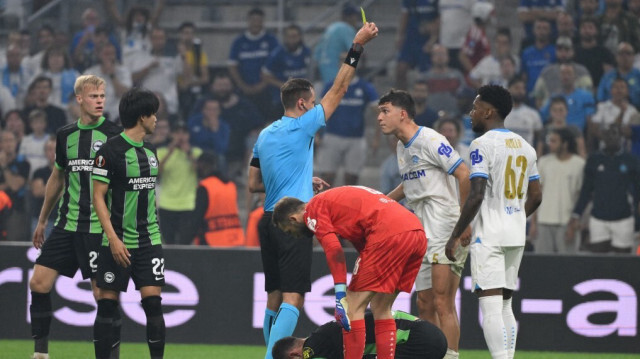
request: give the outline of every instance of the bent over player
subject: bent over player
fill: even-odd
[[[99,288],[98,310],[94,326],[94,342],[96,359],[109,358],[110,340],[110,327],[118,301],[119,292],[128,290],[129,277],[133,279],[136,289],[140,291],[142,306],[147,318],[147,341],[152,359],[163,358],[165,339],[165,324],[161,306],[161,287],[165,285],[164,272],[164,260],[156,207],[155,185],[158,173],[158,162],[155,148],[143,140],[145,136],[154,132],[159,101],[155,94],[147,90],[133,88],[122,96],[119,107],[120,118],[125,129],[120,135],[110,138],[97,154],[93,171],[94,205],[104,231],[104,235],[98,259],[97,284]]]
[[[281,229],[290,233],[313,232],[324,249],[329,267],[334,280],[336,300],[336,317],[344,329],[343,334],[345,359],[361,359],[365,346],[365,310],[370,303],[375,322],[375,337],[378,359],[394,359],[396,340],[396,326],[390,311],[399,291],[410,292],[412,288],[427,246],[427,241],[420,220],[399,204],[381,193],[366,187],[354,186],[330,189],[315,196],[306,204],[296,198],[288,197],[281,199],[275,207],[273,221]],[[346,285],[346,265],[343,251],[338,236],[352,242],[360,255],[355,265],[348,292]]]

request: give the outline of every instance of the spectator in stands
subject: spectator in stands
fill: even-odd
[[[543,128],[543,124],[538,111],[530,107],[526,103],[527,97],[525,87],[525,81],[521,78],[515,78],[509,83],[508,88],[512,98],[513,104],[512,110],[505,119],[504,123],[505,127],[523,137],[531,146],[535,146],[541,137],[541,133]]]
[[[166,109],[170,115],[174,115],[178,114],[179,106],[177,83],[178,78],[183,68],[179,57],[169,53],[166,46],[167,41],[165,30],[158,28],[154,28],[150,30],[150,47],[148,51],[136,51],[136,54],[129,60],[129,68],[132,73],[132,80],[135,85],[143,87],[155,92],[161,93],[166,104]]]
[[[440,14],[438,10],[438,0],[403,0],[401,9],[402,13],[397,35],[397,47],[400,51],[397,62],[396,69],[396,88],[401,89],[407,89],[407,74],[410,69],[416,68],[421,72],[429,70],[431,65],[431,53],[435,44],[439,42]]]
[[[466,35],[465,41],[459,55],[459,61],[462,66],[464,73],[467,74],[485,57],[491,55],[491,46],[488,38],[486,34],[486,29],[494,10],[493,4],[486,2],[476,2],[472,8],[473,23]]]
[[[461,71],[463,70],[462,65],[458,62],[460,50],[464,44],[466,35],[473,22],[473,19],[471,14],[473,5],[476,0],[438,0],[438,11],[440,15],[439,27],[439,43],[447,48],[451,62],[451,66]]]
[[[456,117],[460,112],[458,105],[458,96],[465,88],[465,79],[461,72],[448,66],[449,62],[447,49],[440,45],[434,45],[431,52],[432,60],[432,68],[423,76],[428,85],[429,95],[427,102],[429,107],[438,112],[443,111],[449,116]]]
[[[634,68],[633,65],[633,60],[635,52],[631,44],[626,42],[621,42],[617,48],[616,57],[617,67],[614,69],[604,74],[598,87],[597,96],[598,101],[605,101],[611,98],[611,88],[615,78],[620,77],[626,80],[629,87],[629,91],[630,101],[636,108],[640,108],[640,69]]]
[[[509,28],[499,28],[496,33],[493,43],[493,53],[486,56],[476,64],[469,74],[470,83],[476,88],[490,84],[499,84],[502,82],[501,61],[505,58],[511,58],[515,65],[514,70],[519,69],[517,57],[512,54],[511,43],[511,33]]]
[[[195,223],[192,219],[192,213],[195,207],[196,199],[197,176],[196,171],[196,161],[202,153],[201,149],[190,144],[189,131],[183,123],[178,123],[172,132],[172,140],[168,146],[159,148],[157,152],[159,163],[159,171],[161,191],[159,191],[158,202],[161,230],[166,244],[190,244],[194,237],[185,235]]]
[[[23,107],[24,99],[29,80],[28,75],[21,64],[23,58],[21,50],[17,45],[11,45],[7,48],[6,55],[6,64],[2,70],[2,86],[8,89],[18,109]]]
[[[640,48],[640,27],[637,18],[623,8],[623,0],[605,0],[605,9],[602,15],[598,16],[598,22],[602,41],[604,46],[608,48],[612,53],[619,49],[619,43],[624,42],[628,43],[635,49]]]
[[[640,0],[628,0],[627,3],[627,7],[629,12],[633,15],[640,21]]]
[[[31,201],[30,209],[31,215],[31,231],[33,232],[37,226],[40,210],[44,202],[46,184],[52,172],[55,161],[55,153],[56,143],[55,136],[49,136],[43,145],[46,162],[44,165],[35,169],[30,185]],[[58,211],[54,208],[51,212],[45,230],[45,238],[48,238],[53,228]]]
[[[621,134],[625,137],[631,137],[631,133],[630,124],[632,117],[638,113],[637,109],[629,102],[629,90],[627,82],[621,78],[616,78],[611,87],[611,99],[604,102],[598,103],[596,111],[588,128],[588,149],[598,149],[602,140],[601,136],[601,132],[613,124],[620,126]]]
[[[592,116],[595,112],[595,101],[591,93],[583,89],[575,88],[575,71],[573,65],[564,64],[560,65],[561,91],[555,94],[551,94],[553,97],[559,95],[565,97],[568,107],[567,123],[576,126],[582,131],[586,131],[586,126]],[[549,100],[540,111],[544,121],[549,120]]]
[[[510,81],[514,79],[517,75],[518,71],[517,70],[517,64],[516,59],[518,58],[511,56],[501,58],[500,63],[500,77],[495,79],[492,84],[498,85],[507,88]]]
[[[50,25],[44,25],[38,30],[37,41],[38,46],[35,54],[24,58],[22,64],[26,72],[29,79],[33,78],[38,73],[41,71],[42,60],[47,49],[51,48],[54,44],[54,35],[55,33],[53,29]]]
[[[101,25],[101,21],[98,12],[93,8],[87,8],[82,15],[83,29],[75,33],[72,39],[69,51],[73,59],[73,62],[77,70],[82,73],[88,68],[94,65],[97,61],[97,50],[106,43],[110,43],[115,47],[118,59],[120,59],[120,47],[117,39],[106,27]]]
[[[30,163],[30,171],[29,178],[31,178],[35,170],[46,165],[47,163],[47,159],[45,155],[45,145],[49,138],[49,134],[45,132],[47,125],[47,115],[43,110],[35,109],[29,112],[28,121],[31,133],[23,138],[19,145],[18,155],[23,157]]]
[[[545,103],[551,95],[561,93],[561,84],[560,67],[564,64],[574,67],[575,79],[574,87],[582,89],[591,92],[593,91],[593,85],[591,77],[587,69],[582,65],[574,62],[574,53],[572,40],[568,37],[559,37],[556,41],[556,63],[546,65],[542,70],[535,84],[532,95],[535,100],[536,106],[538,109]]]
[[[15,100],[11,94],[8,88],[0,85],[0,118],[6,116],[9,111],[17,108]]]
[[[584,179],[579,198],[574,208],[572,217],[569,227],[569,238],[579,227],[579,219],[589,202],[593,202],[589,223],[590,243],[589,248],[591,252],[598,253],[614,252],[619,253],[632,253],[634,241],[634,212],[640,201],[640,161],[634,156],[625,151],[621,144],[621,136],[619,126],[613,124],[603,134],[604,146],[603,150],[593,154],[587,159],[584,171]]]
[[[311,58],[311,53],[308,47],[305,46],[302,35],[302,29],[296,25],[289,25],[284,31],[283,44],[277,47],[268,57],[262,70],[262,75],[270,85],[280,88],[288,79],[295,78],[309,78],[309,66]],[[280,101],[279,96],[276,95],[278,104]]]
[[[230,131],[230,126],[220,117],[221,113],[221,106],[219,101],[215,99],[206,99],[203,104],[202,109],[200,113],[196,113],[190,117],[187,124],[189,131],[191,144],[200,148],[204,151],[210,151],[214,153],[218,156],[218,163],[221,170],[226,170],[226,153],[229,145]]]
[[[236,185],[222,172],[217,167],[217,155],[209,152],[204,152],[197,161],[197,167],[198,177],[200,181],[197,187],[195,210],[191,213],[195,223],[188,229],[186,235],[190,238],[197,238],[199,243],[215,247],[233,247],[245,245],[245,238],[239,215]]]
[[[547,141],[552,131],[557,129],[566,128],[572,133],[575,139],[577,152],[582,158],[586,158],[587,154],[583,132],[581,129],[574,125],[567,124],[568,107],[567,100],[561,96],[551,98],[549,109],[550,119],[544,128],[536,147],[537,157],[539,158],[550,152]]]
[[[543,254],[554,253],[570,253],[574,254],[579,251],[580,242],[575,233],[570,233],[567,229],[573,209],[578,199],[583,179],[585,160],[577,155],[577,145],[574,136],[568,128],[553,129],[547,139],[550,153],[541,157],[538,162],[538,169],[540,176],[543,196],[546,195],[554,200],[544,201],[531,218],[529,233],[530,238],[535,239],[534,246],[535,252]]]
[[[557,31],[556,38],[566,37],[570,39],[574,46],[577,42],[577,37],[576,28],[573,17],[566,11],[562,11],[557,14],[555,21]]]
[[[612,53],[605,47],[600,44],[598,40],[599,34],[598,24],[594,18],[586,17],[581,20],[579,30],[579,43],[575,50],[575,61],[585,66],[591,75],[593,84],[597,88],[604,73],[612,69],[615,65],[615,59]]]
[[[49,97],[49,102],[53,105],[64,109],[69,103],[69,99],[74,97],[74,85],[79,74],[71,65],[71,59],[64,49],[59,47],[50,47],[45,52],[40,65],[39,75],[47,77],[51,79],[52,85],[51,93]]]
[[[442,118],[436,122],[435,126],[435,130],[444,136],[452,147],[457,151],[460,156],[460,158],[468,164],[470,163],[469,152],[469,148],[466,144],[459,142],[462,134],[462,126],[461,121],[456,119],[450,118]]]
[[[54,134],[58,129],[66,124],[66,115],[63,109],[50,103],[49,100],[52,88],[52,82],[50,78],[43,76],[38,76],[33,80],[29,86],[29,92],[33,92],[33,105],[24,106],[23,114],[23,118],[29,119],[31,113],[34,109],[38,109],[44,111],[46,115],[46,122],[47,126],[45,130],[46,134]]]
[[[4,191],[0,190],[0,241],[7,241],[7,227],[8,227],[7,223],[10,219],[12,208],[12,202],[8,194]]]
[[[577,15],[580,20],[587,18],[591,18],[596,19],[602,12],[604,3],[603,0],[577,0]]]
[[[183,22],[179,28],[179,39],[178,48],[183,66],[182,71],[178,77],[179,101],[182,117],[187,118],[193,106],[202,92],[203,88],[209,81],[209,61],[206,52],[203,48],[201,40],[195,37],[196,28],[194,23],[190,22]]]
[[[226,157],[227,163],[227,172],[230,178],[237,184],[246,177],[245,172],[247,168],[246,163],[249,153],[253,147],[259,131],[264,125],[264,119],[252,103],[242,96],[234,91],[234,86],[229,74],[225,72],[219,72],[214,75],[213,81],[211,87],[211,94],[213,98],[217,99],[222,107],[221,117],[230,127],[229,143]]]
[[[416,109],[416,114],[414,120],[417,125],[432,128],[439,117],[438,113],[428,106],[429,90],[428,83],[424,80],[418,80],[414,82],[411,91],[411,96],[413,97]],[[379,126],[375,127],[379,130]],[[390,193],[384,191],[382,193]],[[393,151],[395,153],[395,146]]]
[[[9,196],[13,204],[12,208],[12,212],[7,222],[7,239],[11,241],[28,241],[30,234],[30,219],[26,212],[26,203],[27,181],[29,176],[30,166],[23,156],[18,156],[16,147],[17,145],[15,136],[12,132],[5,130],[0,133],[0,190],[6,192]]]
[[[356,7],[349,3],[345,3],[342,9],[341,20],[330,24],[325,31],[314,50],[313,57],[317,64],[321,79],[323,84],[333,81],[343,60],[340,57],[341,54],[348,51],[352,45],[352,41],[356,33],[356,30],[359,26],[361,19],[359,11]]]
[[[521,61],[522,71],[526,76],[527,81],[526,85],[527,93],[531,93],[539,75],[544,67],[556,61],[556,54],[555,47],[551,42],[551,24],[549,21],[540,19],[535,21],[534,30],[534,44],[526,48],[522,52],[522,57]]]
[[[380,166],[380,191],[384,193],[389,193],[400,185],[402,179],[399,175],[399,169],[397,161],[397,154],[396,149],[398,140],[395,136],[385,135],[383,138],[384,142],[388,144],[390,152]]]
[[[265,194],[259,194],[258,199],[250,206],[247,207],[251,209],[249,213],[245,232],[246,234],[246,246],[249,247],[259,248],[260,246],[258,228],[258,224],[260,220],[264,214],[264,206]]]
[[[630,119],[629,126],[630,132],[631,130],[630,137],[630,152],[634,155],[640,160],[640,113],[635,115]],[[640,212],[640,207],[637,211]]]
[[[132,86],[132,79],[130,71],[124,66],[119,63],[116,54],[116,47],[109,43],[105,43],[99,50],[99,63],[87,69],[84,73],[86,75],[94,75],[105,79],[105,89],[106,97],[110,100],[106,102],[104,111],[106,118],[113,122],[119,121],[119,110],[118,108],[121,96]]]
[[[359,175],[366,162],[368,149],[365,134],[366,113],[368,109],[372,111],[377,108],[378,94],[371,83],[355,75],[349,86],[346,93],[332,116],[332,121],[327,122],[324,135],[318,149],[317,162],[315,169],[325,181],[331,184],[335,182],[336,174],[341,166],[344,171],[344,185],[354,185],[358,183]],[[326,95],[333,85],[332,81],[325,86],[322,96]]]
[[[239,90],[251,101],[255,104],[264,117],[275,118],[273,102],[274,90],[266,79],[261,75],[263,67],[266,63],[269,56],[279,45],[278,40],[264,28],[264,11],[259,8],[252,8],[248,14],[248,30],[234,40],[231,47],[229,59],[229,72]]]
[[[17,146],[15,151],[17,151],[22,140],[26,133],[27,124],[23,118],[21,112],[15,109],[8,112],[4,118],[4,122],[2,128],[13,133],[15,137]]]

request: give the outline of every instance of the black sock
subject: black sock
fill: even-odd
[[[94,346],[96,359],[109,359],[113,342],[112,337],[112,329],[115,313],[118,309],[118,302],[110,299],[102,299],[98,300],[98,307],[97,314],[94,325]]]
[[[34,342],[34,352],[43,353],[48,353],[48,338],[52,316],[52,309],[50,293],[41,293],[31,292],[31,299],[32,297],[30,308],[32,335]]]
[[[150,296],[143,299],[141,302],[147,318],[147,340],[150,352],[151,359],[156,359],[163,358],[165,342],[165,324],[161,304],[161,296]]]
[[[112,327],[112,345],[111,350],[110,359],[119,359],[120,348],[121,332],[122,321],[121,318],[121,312],[119,308],[116,308],[113,318]]]

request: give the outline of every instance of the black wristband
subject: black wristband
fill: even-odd
[[[355,43],[354,43],[350,49],[345,59],[344,63],[355,68],[356,68],[363,50],[363,46],[359,44]]]

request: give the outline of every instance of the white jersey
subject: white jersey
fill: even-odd
[[[487,178],[487,185],[483,202],[472,226],[474,232],[473,241],[482,241],[485,245],[494,246],[525,246],[526,219],[525,206],[529,181],[539,180],[539,176],[536,164],[536,151],[521,136],[507,129],[502,128],[489,131],[472,142],[470,148],[471,173],[470,178],[481,177]]]
[[[430,240],[434,237],[433,228],[429,228],[440,224],[435,222],[446,221],[455,224],[460,214],[456,179],[451,175],[463,161],[444,136],[430,128],[421,127],[418,131],[406,145],[398,140],[397,151],[398,165],[408,206],[418,213],[426,211],[426,218],[421,218],[427,235]]]

